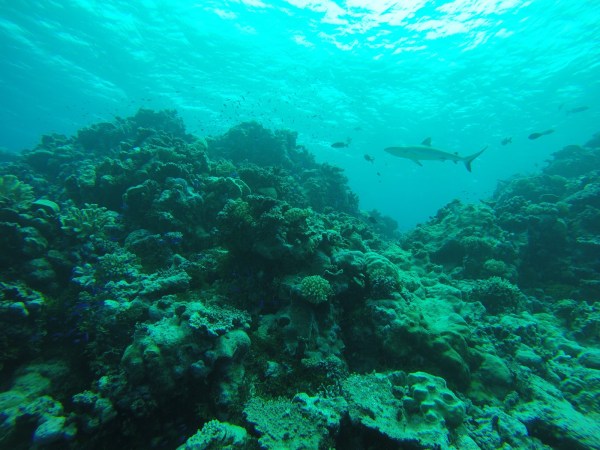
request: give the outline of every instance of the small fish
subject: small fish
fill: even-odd
[[[552,129],[548,129],[548,130],[541,132],[537,132],[533,133],[528,136],[528,139],[533,140],[537,139],[545,135],[548,135],[553,133],[555,131]]]
[[[347,147],[349,146],[351,142],[351,138],[346,138],[348,139],[344,142],[340,141],[332,143],[331,146],[331,147],[336,148],[342,148]]]
[[[566,114],[571,114],[583,112],[589,109],[589,107],[587,106],[579,106],[581,107],[576,107],[568,110],[567,109]]]
[[[377,224],[378,222],[376,218],[372,216],[369,216],[368,219],[369,222],[373,224]]]
[[[560,197],[554,194],[542,194],[540,197],[540,202],[553,203],[557,203],[559,200],[560,202]]]
[[[503,145],[504,146],[512,143],[512,137],[507,137],[503,139],[502,138],[501,145]]]
[[[374,163],[375,159],[374,157],[368,154],[364,154],[364,159],[369,162]]]

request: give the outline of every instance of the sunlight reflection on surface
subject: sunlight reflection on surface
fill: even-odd
[[[429,41],[464,34],[464,41],[459,45],[465,50],[470,50],[485,42],[491,37],[507,37],[506,33],[499,32],[502,21],[500,16],[509,12],[531,4],[529,0],[454,0],[443,3],[424,0],[395,1],[391,0],[348,0],[342,3],[330,0],[284,0],[287,4],[319,14],[321,27],[319,37],[344,51],[351,51],[362,46],[370,48],[384,46],[395,54],[409,50],[421,49],[423,45],[415,45],[415,40]],[[394,41],[386,38],[386,34],[407,31],[417,34],[411,39],[402,38]],[[352,35],[363,35],[363,39],[351,38]]]

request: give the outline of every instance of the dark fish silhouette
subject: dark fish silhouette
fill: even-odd
[[[505,145],[513,143],[512,142],[512,137],[507,137],[503,139],[502,138],[501,145],[505,146]]]
[[[336,148],[342,148],[347,147],[349,146],[351,142],[351,138],[346,138],[348,139],[344,142],[340,141],[332,143],[331,146],[331,147]]]
[[[364,159],[369,162],[374,163],[375,159],[374,157],[368,154],[364,154]]]
[[[537,139],[545,135],[548,135],[553,133],[555,131],[552,129],[548,129],[550,130],[545,130],[547,131],[533,133],[528,136],[528,139],[533,140]]]
[[[566,112],[567,114],[571,114],[583,112],[589,109],[589,107],[587,106],[579,106],[581,107],[577,107],[567,110]]]

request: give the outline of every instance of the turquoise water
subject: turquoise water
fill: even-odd
[[[535,0],[375,1],[246,0],[226,2],[206,1],[1,1],[0,6],[0,146],[12,150],[35,146],[41,133],[56,132],[70,134],[85,125],[135,113],[139,107],[177,109],[192,134],[219,135],[241,121],[256,120],[270,128],[289,128],[299,132],[298,142],[316,154],[319,161],[343,166],[364,210],[377,209],[395,218],[404,230],[434,214],[439,207],[456,197],[472,202],[491,194],[498,180],[515,173],[537,171],[551,153],[570,143],[581,144],[600,127],[600,2]],[[385,146],[419,143],[428,136],[437,147],[466,156],[488,144],[488,150],[474,162],[471,174],[459,163],[424,162],[423,167],[382,152]],[[554,129],[554,133],[533,141],[526,138],[530,133]],[[331,143],[351,138],[350,147],[332,148]],[[568,112],[584,105],[590,108],[577,114]],[[512,144],[501,146],[501,140],[512,136]],[[375,158],[372,163],[364,159],[365,153]]]

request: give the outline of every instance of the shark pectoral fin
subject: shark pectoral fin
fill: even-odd
[[[431,137],[429,137],[427,138],[422,141],[422,145],[429,146],[431,146]]]
[[[423,166],[421,162],[419,160],[415,159],[411,159],[411,161],[412,161],[418,165],[422,167]]]

